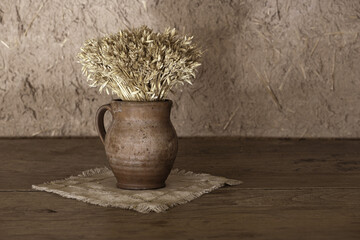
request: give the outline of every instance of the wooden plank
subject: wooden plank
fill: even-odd
[[[360,187],[360,140],[309,140],[269,139],[219,138],[186,138],[179,141],[179,153],[175,163],[175,167],[198,172],[204,172],[239,179],[244,181],[243,187],[274,188],[305,187]],[[86,169],[107,165],[104,149],[99,139],[95,138],[86,139],[77,138],[73,139],[0,139],[0,190],[29,189],[31,185],[62,178],[77,174]]]
[[[158,214],[142,214],[127,210],[100,207],[42,192],[1,192],[0,219],[0,239],[138,239],[285,239],[360,239],[360,189],[356,188],[350,189],[297,189],[279,190],[257,189],[243,189],[239,187],[227,187],[205,195],[187,204],[176,207],[164,213]]]
[[[0,189],[30,189],[31,185],[62,178],[75,174],[87,169],[106,165],[107,163],[103,146],[100,140],[96,138],[86,139],[77,138],[73,139],[0,139],[0,151],[1,155],[0,162]]]

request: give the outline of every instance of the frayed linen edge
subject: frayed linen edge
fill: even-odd
[[[182,170],[175,168],[176,169],[172,169],[171,173],[174,174],[178,175],[191,176],[202,176],[207,178],[211,178],[222,179],[224,183],[225,184],[219,187],[226,185],[232,186],[242,184],[243,182],[239,180],[233,179],[229,179],[225,177],[217,176],[205,173],[195,173],[191,171]]]
[[[223,187],[227,183],[220,183],[215,185],[210,188],[202,190],[201,192],[192,193],[186,196],[182,199],[170,204],[154,204],[147,202],[142,203],[135,206],[124,205],[120,204],[115,204],[107,203],[101,200],[93,199],[78,195],[72,193],[72,194],[59,190],[55,189],[51,189],[47,187],[43,187],[35,185],[32,185],[32,188],[36,190],[43,191],[51,193],[54,193],[66,198],[79,200],[80,201],[104,207],[118,207],[118,208],[134,210],[141,213],[148,213],[153,212],[160,213],[165,211],[173,207],[187,203],[207,193],[209,193],[219,188]]]
[[[154,204],[147,202],[142,203],[135,206],[123,205],[121,204],[107,203],[101,200],[93,199],[78,195],[74,194],[75,193],[70,194],[64,191],[48,188],[47,185],[57,184],[62,183],[68,180],[73,180],[78,178],[82,178],[92,176],[96,174],[106,173],[112,170],[106,167],[101,167],[103,168],[98,168],[86,170],[76,176],[72,176],[64,179],[47,182],[39,185],[32,185],[32,188],[39,191],[43,191],[57,194],[63,197],[71,199],[75,199],[83,202],[92,204],[104,207],[116,207],[124,209],[129,209],[134,210],[141,213],[147,213],[154,212],[158,213],[163,212],[175,206],[187,203],[205,194],[213,191],[226,185],[232,186],[241,184],[243,182],[238,180],[232,179],[228,179],[224,177],[219,177],[204,173],[195,173],[191,171],[182,170],[178,169],[173,169],[171,172],[172,174],[189,176],[199,176],[216,178],[224,180],[221,182],[216,184],[210,188],[199,191],[201,192],[192,193],[182,199],[170,204]]]
[[[100,168],[89,169],[84,171],[77,175],[68,177],[67,178],[50,181],[37,185],[39,187],[54,184],[59,184],[69,180],[73,180],[81,178],[89,177],[94,175],[97,174],[107,173],[107,172],[111,171],[109,168],[105,167],[98,167]],[[33,186],[35,186],[34,184]]]

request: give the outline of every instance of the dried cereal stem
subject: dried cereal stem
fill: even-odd
[[[252,66],[258,78],[263,84],[267,91],[270,95],[272,99],[277,106],[280,111],[282,110],[282,106],[279,101],[273,90],[270,85],[266,74],[265,72],[265,76],[267,80],[267,81],[264,80],[260,75],[260,74],[254,65],[253,63]]]
[[[310,53],[310,56],[312,56],[318,45],[319,44],[320,38],[318,39],[317,40],[315,44]]]
[[[41,10],[47,2],[48,1],[44,1],[40,7],[39,8],[37,12],[32,19],[29,25],[25,31],[24,34],[24,36],[27,36],[27,34],[32,25],[37,17],[38,17]]]
[[[335,72],[336,56],[336,49],[334,49],[332,61],[331,77],[332,79],[332,91],[335,91]]]
[[[230,116],[228,120],[225,125],[224,124],[223,130],[226,130],[230,124],[232,120],[235,116],[237,112],[238,111],[240,106],[238,106]]]

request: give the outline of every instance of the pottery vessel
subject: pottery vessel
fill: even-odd
[[[114,100],[109,104],[103,105],[98,110],[96,116],[96,124],[99,136],[105,147],[106,154],[113,172],[117,180],[117,187],[124,189],[153,189],[160,188],[165,186],[165,182],[172,168],[178,149],[178,141],[176,132],[171,122],[170,117],[172,102],[170,100],[151,102],[139,102]],[[104,116],[106,111],[110,112],[112,116],[112,121],[110,126],[106,132],[104,125]]]

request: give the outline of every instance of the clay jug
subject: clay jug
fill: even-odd
[[[165,187],[165,182],[172,168],[178,149],[178,141],[176,132],[170,120],[170,115],[172,104],[170,100],[150,102],[141,102],[114,100],[109,104],[103,105],[98,110],[96,116],[96,124],[99,136],[105,147],[106,154],[113,172],[117,180],[117,187],[124,189],[153,189]],[[104,116],[106,111],[110,112],[112,116],[112,121],[110,126],[106,132],[104,125]]]

